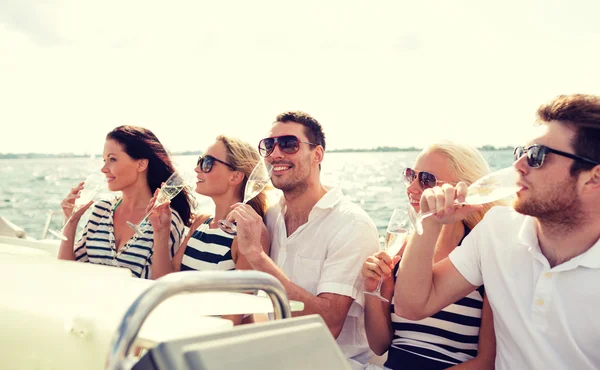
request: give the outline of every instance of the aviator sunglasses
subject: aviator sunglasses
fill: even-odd
[[[274,150],[276,145],[278,145],[281,151],[285,152],[287,154],[293,154],[299,151],[299,143],[305,143],[314,146],[319,145],[306,141],[302,141],[297,137],[293,135],[282,135],[284,136],[273,137],[262,139],[259,143],[258,148],[261,156],[266,157],[270,155]]]
[[[569,158],[576,160],[581,161],[595,165],[599,165],[600,163],[596,161],[583,157],[561,151],[553,149],[543,145],[535,144],[526,148],[522,146],[515,147],[514,152],[514,159],[515,161],[519,160],[522,156],[527,155],[527,163],[529,167],[534,168],[540,168],[543,164],[545,158],[547,154],[552,153]]]
[[[438,182],[444,182],[442,181],[438,181],[435,175],[429,172],[423,171],[418,173],[414,170],[410,168],[406,168],[403,172],[404,183],[408,186],[417,178],[422,189],[424,190],[430,188],[432,188],[436,186]]]
[[[197,162],[197,166],[200,166],[201,171],[204,173],[209,173],[212,169],[213,165],[215,161],[225,165],[229,167],[233,170],[236,171],[236,170],[232,165],[209,155],[207,155],[203,157],[201,156],[199,157]]]

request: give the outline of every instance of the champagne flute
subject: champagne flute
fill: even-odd
[[[153,206],[150,210],[139,223],[135,224],[129,221],[125,221],[136,233],[139,237],[143,235],[143,228],[147,222],[148,218],[157,207],[166,202],[171,200],[186,186],[186,182],[184,178],[175,171],[163,184],[160,189],[157,195],[156,200]]]
[[[464,202],[455,201],[455,205],[479,205],[492,202],[509,197],[514,194],[520,189],[517,185],[518,177],[518,173],[515,168],[511,166],[491,173],[479,179],[470,185]],[[411,222],[420,236],[423,232],[422,221],[429,216],[434,215],[437,211],[435,210],[422,213],[415,211],[413,207],[409,205],[408,212]]]
[[[410,223],[408,215],[406,211],[401,209],[395,208],[387,226],[385,241],[381,249],[391,257],[394,257],[401,249],[408,234],[410,229]],[[389,300],[381,295],[381,288],[383,281],[383,275],[380,279],[376,289],[372,292],[365,291],[365,294],[369,294],[389,303]]]
[[[273,169],[272,165],[261,158],[256,165],[247,180],[244,192],[244,198],[242,203],[246,203],[259,194],[266,186],[269,183]],[[237,235],[236,226],[235,224],[227,220],[219,220],[219,228],[230,235]]]
[[[62,228],[58,231],[50,229],[48,231],[58,238],[64,241],[69,240],[64,234],[65,229],[74,214],[96,197],[99,191],[106,183],[106,177],[101,171],[92,171],[84,181],[84,187],[79,193],[75,201],[74,206],[70,215],[66,220]]]

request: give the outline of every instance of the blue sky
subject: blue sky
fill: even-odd
[[[475,145],[517,145],[527,139],[537,106],[559,94],[583,93],[600,94],[600,25],[594,17],[600,13],[600,2],[591,0],[483,1],[280,1],[159,1],[5,0],[0,3],[0,120],[3,130],[0,140],[0,152],[101,152],[105,134],[122,123],[150,127],[171,151],[202,150],[221,132],[255,142],[265,135],[275,116],[282,111],[301,109],[313,115],[323,124],[330,148],[370,148],[380,146],[422,146],[441,138],[460,139]]]

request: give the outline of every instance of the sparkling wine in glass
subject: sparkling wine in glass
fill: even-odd
[[[171,200],[187,185],[185,179],[175,171],[164,183],[160,189],[157,195],[156,201],[151,209],[144,217],[139,223],[135,224],[129,221],[125,221],[136,233],[139,236],[143,235],[143,228],[146,226],[148,218],[157,207]]]
[[[58,231],[50,229],[48,231],[59,239],[66,241],[68,238],[64,235],[64,231],[68,223],[76,212],[95,198],[100,190],[106,183],[106,177],[101,171],[95,171],[90,173],[84,181],[83,189],[79,193],[79,197],[75,201],[74,206],[70,215],[66,220],[62,228]]]
[[[463,203],[455,202],[456,205],[479,205],[492,202],[512,196],[519,190],[517,183],[519,176],[515,168],[511,166],[488,174],[471,184],[468,188],[467,194]],[[412,224],[420,236],[423,232],[422,221],[426,218],[436,213],[435,210],[423,213],[415,211],[413,207],[408,205],[408,213]]]
[[[255,166],[246,183],[243,202],[245,204],[259,194],[266,186],[269,183],[273,169],[272,165],[261,158]],[[236,226],[235,224],[227,220],[219,220],[219,227],[225,232],[231,235],[237,235]]]
[[[386,230],[386,235],[382,250],[386,252],[391,257],[395,256],[401,249],[410,230],[410,223],[408,215],[406,211],[401,209],[396,208],[393,212]],[[390,301],[381,295],[381,288],[383,281],[383,275],[379,281],[376,289],[372,292],[365,291],[365,293],[376,297],[386,302]]]

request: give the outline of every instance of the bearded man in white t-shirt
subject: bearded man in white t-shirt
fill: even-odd
[[[515,148],[515,161],[513,165],[519,173],[518,190],[512,207],[493,207],[457,249],[432,268],[431,263],[436,240],[443,224],[456,222],[479,208],[473,205],[455,209],[454,200],[464,201],[467,191],[466,184],[460,183],[455,186],[447,184],[423,192],[420,203],[422,212],[437,211],[437,217],[430,217],[423,221],[424,235],[415,235],[408,244],[399,268],[398,282],[395,288],[395,309],[397,314],[414,320],[426,317],[471,292],[474,288],[484,284],[493,313],[497,341],[496,369],[600,369],[600,320],[596,317],[600,299],[600,97],[587,95],[558,96],[538,109],[537,122],[542,131],[524,146]]]
[[[274,186],[283,192],[282,199],[268,210],[265,219],[271,240],[270,256],[266,255],[260,245],[261,230],[263,221],[250,206],[239,204],[230,214],[228,219],[237,223],[237,236],[239,249],[246,257],[253,269],[267,272],[280,280],[290,299],[304,302],[304,309],[299,315],[320,314],[353,367],[359,367],[367,361],[372,354],[368,346],[363,321],[363,305],[364,301],[361,272],[362,262],[370,255],[378,251],[379,243],[377,228],[364,210],[343,196],[341,189],[326,187],[320,182],[320,169],[325,153],[325,135],[318,121],[304,112],[287,112],[279,115],[266,136],[259,144],[259,152],[274,168],[271,179]]]

